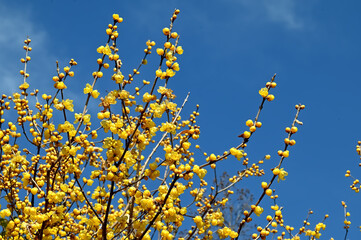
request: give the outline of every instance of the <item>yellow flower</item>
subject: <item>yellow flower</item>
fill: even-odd
[[[267,97],[268,93],[268,89],[267,88],[263,88],[259,90],[259,93],[263,98]]]
[[[156,96],[154,95],[152,95],[147,92],[143,95],[143,102],[149,102],[156,99]]]
[[[112,16],[115,21],[118,21],[119,17],[119,15],[117,14],[113,14]]]
[[[75,113],[74,116],[75,114],[75,119],[74,124],[78,123],[78,122],[82,120],[80,119],[83,119],[83,123],[84,125],[89,122],[90,122],[90,114],[87,114],[83,116],[83,114],[81,113]]]
[[[243,155],[244,151],[243,150],[239,150],[235,148],[231,148],[230,151],[231,155],[235,156],[239,161],[243,156],[244,154]]]
[[[166,105],[169,110],[176,111],[177,107],[177,104],[172,102],[167,102]]]
[[[73,125],[70,122],[66,121],[65,120],[64,124],[59,124],[58,127],[58,131],[61,132],[69,132],[75,129]]]
[[[74,108],[73,101],[73,100],[66,99],[65,102],[63,99],[63,102],[62,102],[65,108],[70,111],[72,112],[74,111],[73,106]]]
[[[93,90],[92,86],[88,83],[87,82],[86,86],[83,91],[85,95],[86,94],[91,93]]]
[[[281,180],[285,180],[285,177],[288,176],[288,172],[285,171],[284,168],[281,168],[278,175],[278,182]]]
[[[11,215],[11,211],[8,209],[4,209],[0,211],[0,217],[2,218],[9,217]]]
[[[112,75],[111,79],[113,80],[118,84],[124,83],[123,82],[124,77],[120,71]]]
[[[200,169],[198,173],[197,174],[200,179],[203,179],[207,173],[207,170],[205,169]]]
[[[19,87],[20,90],[24,90],[28,88],[29,88],[29,84],[26,82],[22,84],[19,86]]]
[[[161,48],[157,48],[156,52],[157,52],[158,55],[163,55],[164,54],[164,50]]]
[[[107,133],[109,131],[111,122],[110,120],[102,120],[104,121],[100,121],[102,122],[100,123],[103,128],[105,133]]]
[[[85,116],[84,114],[83,121],[84,125],[85,124],[89,122],[90,122],[91,115],[90,114],[86,114]]]
[[[180,70],[179,63],[175,62],[172,66],[172,69],[176,71],[179,71]]]
[[[169,35],[170,33],[170,29],[168,28],[163,28],[163,34],[165,35]]]
[[[78,123],[81,119],[82,118],[82,114],[80,113],[75,113],[74,116],[75,114],[75,119],[74,124]]]
[[[96,76],[99,78],[101,78],[103,76],[103,72],[99,71],[100,72],[96,72]]]
[[[96,99],[96,97],[97,99],[100,94],[98,91],[99,90],[93,90],[91,93],[92,97]]]
[[[5,154],[10,154],[12,151],[11,145],[10,144],[6,144],[2,147],[2,151],[3,150]]]
[[[105,46],[101,46],[97,48],[97,52],[99,53],[103,53],[104,47]]]
[[[254,213],[258,216],[259,216],[263,213],[264,209],[262,207],[258,206],[254,209]]]
[[[156,75],[157,77],[161,77],[162,75],[162,71],[163,70],[160,69],[156,70]]]
[[[172,77],[176,74],[175,73],[172,69],[167,69],[166,72],[166,76],[171,77]]]
[[[68,87],[63,83],[65,82],[56,82],[54,85],[55,88],[60,90],[65,89]]]
[[[197,224],[203,222],[203,220],[201,216],[197,216],[193,218],[193,221]]]
[[[128,91],[124,90],[121,90],[118,95],[119,98],[123,100],[128,99],[129,95],[130,95]]]
[[[166,122],[168,123],[162,123],[162,125],[160,129],[160,131],[164,132],[173,133],[171,134],[176,134],[176,125],[172,124],[174,123],[170,123]]]
[[[273,97],[275,96],[271,94],[267,96],[267,100],[269,101],[273,101],[275,97]]]
[[[154,112],[154,117],[157,118],[161,118],[167,107],[168,106],[164,103],[160,104],[156,103],[152,103],[151,105],[150,103],[150,107]]]
[[[181,46],[179,46],[176,48],[176,52],[180,55],[182,55],[184,50],[183,50]]]
[[[112,54],[111,53],[111,50],[108,44],[103,48],[103,54],[108,55]]]

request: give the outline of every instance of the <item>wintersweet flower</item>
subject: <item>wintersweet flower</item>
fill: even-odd
[[[149,102],[156,99],[156,96],[154,95],[152,95],[147,92],[143,95],[143,102]]]
[[[161,48],[157,48],[156,52],[157,52],[158,55],[163,55],[164,54],[164,50]]]
[[[167,69],[166,72],[166,76],[168,77],[172,77],[176,74],[175,73],[172,69]]]
[[[11,145],[10,144],[6,144],[2,147],[2,151],[3,150],[5,154],[10,154],[12,151]]]
[[[281,179],[282,180],[284,181],[286,176],[288,176],[288,172],[285,171],[284,168],[282,168],[279,170],[278,179],[278,183]]]
[[[273,101],[275,97],[273,96],[275,95],[269,94],[267,97],[268,102],[269,101]]]
[[[120,71],[118,71],[118,72],[112,75],[111,79],[113,80],[118,84],[124,83],[123,82],[124,77]]]
[[[97,52],[102,54],[109,55],[111,54],[111,50],[108,44],[104,47],[105,46],[101,46],[97,48]]]
[[[92,81],[81,87],[87,100],[82,107],[77,101],[77,108],[84,107],[82,112],[74,114],[74,101],[65,98],[66,94],[59,90],[67,88],[63,81],[74,75],[72,67],[77,64],[72,58],[66,67],[58,63],[57,74],[53,79],[56,88],[54,94],[24,91],[29,87],[27,83],[19,83],[22,92],[10,96],[2,95],[0,112],[2,123],[0,133],[2,156],[0,189],[5,189],[7,194],[2,199],[7,209],[0,208],[0,217],[8,223],[0,238],[53,239],[67,238],[82,239],[119,239],[132,238],[150,240],[156,233],[164,240],[183,239],[180,230],[194,238],[214,239],[238,238],[238,233],[227,224],[223,211],[228,209],[229,195],[236,192],[228,188],[244,178],[263,175],[268,171],[260,166],[266,159],[270,159],[269,154],[256,163],[245,151],[249,138],[262,124],[257,117],[246,122],[247,128],[241,135],[243,143],[221,153],[203,153],[205,157],[198,158],[194,151],[202,151],[196,141],[200,135],[200,127],[196,121],[199,105],[187,117],[182,110],[187,99],[179,106],[167,80],[175,75],[180,69],[177,57],[184,52],[178,44],[179,36],[172,27],[180,10],[175,10],[171,18],[171,27],[163,29],[166,39],[156,50],[154,41],[147,41],[141,64],[125,76],[119,71],[122,65],[119,54],[122,50],[115,39],[119,36],[117,23],[122,21],[118,14],[114,14],[112,23],[107,25],[107,44],[96,49],[99,54]],[[235,176],[218,176],[219,183],[206,176],[207,171],[214,170],[223,163],[219,160],[234,161],[233,156],[241,161],[233,171],[239,170]],[[146,72],[158,76],[147,81],[140,75],[151,51],[156,52],[161,61],[156,68]],[[260,205],[264,194],[274,200],[278,197],[268,181],[262,181],[263,195],[256,204],[251,206],[251,212],[260,217],[264,210]],[[267,216],[268,226],[275,228],[279,225],[289,232],[294,229],[283,222],[282,209],[274,205],[275,216]],[[278,238],[284,234],[268,227],[259,226],[252,238],[265,238],[272,232]],[[100,94],[94,85],[105,84],[107,73],[116,84],[110,84],[111,89],[102,90],[103,95],[98,102],[88,98],[98,98]],[[272,101],[275,97],[267,91],[277,85],[272,81],[259,91],[263,99],[262,104],[267,100]],[[309,230],[307,222],[302,230],[307,235],[311,231],[312,237],[319,237],[324,225],[318,224],[314,230]],[[278,177],[278,181],[284,180],[288,174],[284,169],[272,168],[273,178]],[[244,210],[241,217],[242,225],[252,221],[249,210]],[[25,64],[31,59],[28,55],[30,38],[25,43],[26,56],[20,61]],[[7,114],[7,110],[15,110],[17,117],[11,123],[12,114]],[[287,128],[287,133],[297,133],[297,126]],[[291,146],[296,142],[288,136],[285,143]],[[279,155],[287,158],[290,152],[279,150]],[[21,72],[25,79],[28,75],[25,68]],[[221,196],[222,188],[228,192]],[[297,111],[303,107],[296,105]],[[35,109],[29,105],[35,103]],[[360,145],[356,151],[361,152]],[[345,173],[351,178],[350,172]],[[30,100],[34,96],[36,101]]]
[[[179,46],[176,48],[176,52],[180,55],[182,55],[184,50],[183,50],[181,46]]]
[[[65,89],[68,87],[63,83],[65,82],[56,82],[54,85],[55,88],[61,90]]]
[[[97,48],[97,52],[99,53],[103,53],[104,46],[101,46]]]
[[[104,54],[109,56],[112,52],[112,51],[109,46],[108,44],[106,45],[105,46],[103,50],[103,52]]]
[[[0,217],[2,218],[9,217],[11,215],[11,211],[7,208],[0,211]]]
[[[93,90],[92,86],[88,83],[87,82],[86,86],[83,91],[85,95],[86,94],[91,93]]]
[[[262,207],[258,206],[256,206],[254,210],[254,213],[258,216],[259,216],[263,213],[264,209]]]
[[[263,98],[267,97],[268,93],[268,89],[267,88],[263,88],[259,90],[259,93]]]
[[[64,105],[65,109],[66,109],[72,112],[74,111],[73,106],[74,108],[73,101],[74,100],[67,99],[65,100],[63,100],[62,103]]]
[[[166,122],[168,123],[162,123],[162,125],[160,129],[160,131],[164,132],[173,133],[171,134],[176,134],[176,125]]]
[[[27,90],[25,89],[29,88],[29,84],[26,82],[25,82],[19,86],[19,89],[22,90]]]
[[[94,90],[91,92],[91,96],[95,99],[97,99],[100,94],[98,91],[99,90]]]

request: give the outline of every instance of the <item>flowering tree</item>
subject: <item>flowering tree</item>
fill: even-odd
[[[283,150],[278,150],[279,162],[271,169],[272,177],[261,182],[262,194],[252,202],[249,209],[236,210],[236,224],[229,222],[224,214],[228,210],[227,203],[237,183],[248,177],[256,176],[265,178],[262,164],[270,155],[256,162],[250,160],[247,156],[246,148],[252,137],[262,125],[260,119],[263,106],[275,98],[270,92],[276,87],[275,76],[260,89],[261,103],[254,119],[246,122],[247,129],[240,135],[241,141],[220,154],[205,154],[203,158],[195,154],[195,150],[201,148],[196,144],[201,129],[196,123],[199,106],[187,117],[180,115],[188,99],[176,100],[176,96],[169,87],[169,81],[180,69],[178,59],[183,52],[179,42],[179,34],[172,29],[180,11],[175,10],[170,20],[170,26],[163,29],[165,39],[155,51],[159,56],[159,67],[155,71],[153,81],[138,81],[141,67],[147,64],[147,56],[153,52],[155,41],[147,41],[141,63],[129,74],[122,74],[122,62],[118,53],[117,38],[117,25],[123,21],[117,14],[113,14],[113,23],[106,28],[107,42],[98,48],[97,67],[92,75],[92,81],[84,85],[85,101],[83,111],[73,114],[74,101],[66,97],[67,83],[74,73],[77,62],[71,58],[68,66],[62,67],[57,63],[57,75],[53,77],[54,89],[53,93],[43,93],[39,90],[30,91],[29,74],[27,70],[32,49],[30,38],[24,41],[25,58],[20,59],[25,68],[20,71],[24,81],[19,86],[20,91],[10,96],[2,95],[0,103],[1,112],[0,131],[1,146],[0,185],[2,204],[0,213],[3,239],[148,239],[159,238],[169,240],[176,238],[185,239],[239,238],[254,216],[259,216],[263,213],[262,200],[268,196],[275,202],[271,207],[273,214],[266,216],[267,225],[257,227],[257,232],[252,235],[252,239],[265,239],[270,235],[278,239],[299,239],[303,234],[311,239],[319,238],[325,225],[322,221],[313,227],[309,226],[308,217],[297,231],[283,222],[282,207],[277,205],[277,196],[274,191],[274,185],[288,175],[282,164],[290,154],[289,150],[296,142],[293,138],[302,122],[297,119],[305,106],[297,103],[294,120],[286,130]],[[237,174],[226,179],[217,178],[217,172],[226,158],[234,158],[240,161],[243,167]],[[108,93],[101,97],[96,87],[100,80],[111,86]],[[91,112],[89,107],[93,104],[99,107],[97,112]],[[106,71],[112,72],[110,79],[104,79]]]

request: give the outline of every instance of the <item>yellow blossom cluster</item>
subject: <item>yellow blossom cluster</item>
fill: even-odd
[[[275,98],[270,92],[276,87],[275,76],[259,91],[262,101],[255,119],[245,121],[246,128],[239,136],[241,142],[220,154],[203,152],[201,156],[195,151],[202,151],[199,145],[194,144],[202,134],[196,120],[199,115],[199,106],[188,116],[180,115],[188,99],[188,95],[182,102],[178,100],[170,87],[181,68],[178,59],[185,51],[179,44],[180,35],[172,28],[180,12],[177,8],[172,14],[170,25],[162,30],[164,41],[157,45],[155,52],[159,63],[153,72],[152,81],[138,79],[156,44],[150,40],[145,43],[144,56],[137,67],[126,74],[122,67],[122,57],[117,46],[118,24],[124,21],[118,14],[113,14],[111,23],[107,25],[105,32],[107,40],[95,50],[99,54],[93,74],[89,74],[90,81],[82,88],[84,104],[76,103],[76,108],[83,107],[82,111],[74,113],[75,100],[66,98],[68,79],[74,77],[77,63],[73,58],[63,69],[57,61],[57,74],[52,77],[54,94],[42,93],[37,89],[30,93],[31,79],[26,67],[30,60],[30,38],[24,41],[25,58],[20,59],[25,68],[19,72],[24,79],[19,85],[20,91],[8,96],[3,94],[0,100],[0,142],[1,146],[0,183],[1,198],[0,215],[3,231],[0,239],[69,239],[73,240],[114,239],[150,240],[156,237],[162,240],[230,238],[237,240],[247,224],[253,221],[252,216],[262,217],[270,210],[274,216],[266,215],[267,226],[257,226],[257,233],[250,235],[254,239],[265,239],[271,235],[280,240],[285,239],[286,231],[296,240],[302,235],[319,238],[326,225],[321,221],[312,230],[307,221],[296,234],[294,228],[285,224],[282,209],[276,203],[278,197],[274,189],[277,182],[286,180],[288,173],[282,164],[290,157],[290,147],[297,143],[293,138],[302,122],[298,120],[299,113],[306,107],[301,104],[296,104],[296,114],[292,125],[286,128],[287,136],[284,140],[285,147],[277,152],[279,159],[270,170],[263,169],[261,165],[272,157],[268,154],[256,162],[247,155],[246,148],[253,136],[262,126],[260,115],[265,103]],[[261,195],[249,208],[240,212],[241,216],[235,227],[226,221],[227,216],[222,210],[229,205],[230,195],[234,194],[233,187],[245,178],[258,177],[268,178],[261,183]],[[223,161],[231,161],[237,159],[232,176],[222,183],[218,182],[216,171]],[[96,89],[99,84],[108,84],[112,86],[104,95]],[[275,202],[269,210],[263,200],[266,196]],[[351,189],[359,191],[359,181],[355,180]],[[345,229],[350,223],[346,218]],[[276,227],[282,227],[284,231],[279,231]],[[356,151],[361,152],[359,143]],[[348,170],[345,176],[352,176]]]

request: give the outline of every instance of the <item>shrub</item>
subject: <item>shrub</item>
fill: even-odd
[[[1,159],[0,190],[5,202],[0,213],[4,239],[150,239],[158,236],[162,239],[227,238],[237,239],[255,215],[259,216],[263,213],[262,200],[268,197],[274,200],[273,214],[266,216],[267,224],[252,235],[253,239],[264,239],[271,234],[280,239],[287,239],[286,232],[293,240],[305,235],[312,239],[319,238],[325,227],[324,220],[314,226],[309,226],[308,218],[298,232],[284,223],[282,208],[276,204],[277,196],[274,191],[275,182],[285,180],[288,173],[281,165],[289,155],[289,149],[296,143],[294,137],[302,123],[298,118],[305,106],[297,103],[294,120],[286,130],[284,149],[278,151],[279,161],[271,170],[273,174],[271,178],[262,182],[263,193],[248,209],[242,208],[236,226],[231,226],[224,213],[231,208],[227,203],[235,185],[247,177],[256,176],[265,178],[262,163],[271,157],[267,154],[261,161],[253,162],[248,159],[246,149],[248,142],[261,126],[260,115],[265,103],[274,99],[271,90],[277,86],[274,75],[259,91],[262,100],[255,118],[246,122],[247,130],[240,135],[241,143],[231,147],[221,154],[204,154],[203,158],[194,153],[201,148],[196,144],[201,129],[196,123],[199,106],[187,118],[181,115],[188,99],[178,100],[169,85],[169,80],[175,77],[180,68],[178,60],[183,53],[178,33],[174,31],[173,25],[180,11],[176,9],[171,18],[170,26],[163,29],[165,41],[156,48],[154,41],[147,41],[141,64],[130,74],[123,74],[117,43],[117,25],[123,21],[117,14],[113,14],[113,23],[106,28],[107,42],[98,48],[97,69],[92,73],[93,81],[85,84],[84,90],[85,100],[83,111],[73,114],[75,101],[66,97],[67,84],[75,74],[77,62],[72,58],[65,68],[58,63],[57,74],[52,78],[54,85],[54,93],[43,93],[39,90],[30,91],[28,64],[31,59],[31,38],[24,41],[25,58],[20,59],[25,68],[20,71],[24,81],[19,86],[20,91],[10,96],[2,95],[0,103],[1,111]],[[226,158],[235,158],[241,162],[243,167],[238,174],[227,179],[217,178],[217,171]],[[147,58],[151,53],[159,55],[159,68],[154,70],[154,81],[138,80],[141,69],[147,62]],[[112,88],[103,96],[96,88],[100,79]],[[96,112],[90,109],[90,104],[98,107]],[[110,73],[110,79],[101,79]],[[241,196],[249,194],[241,191]]]

